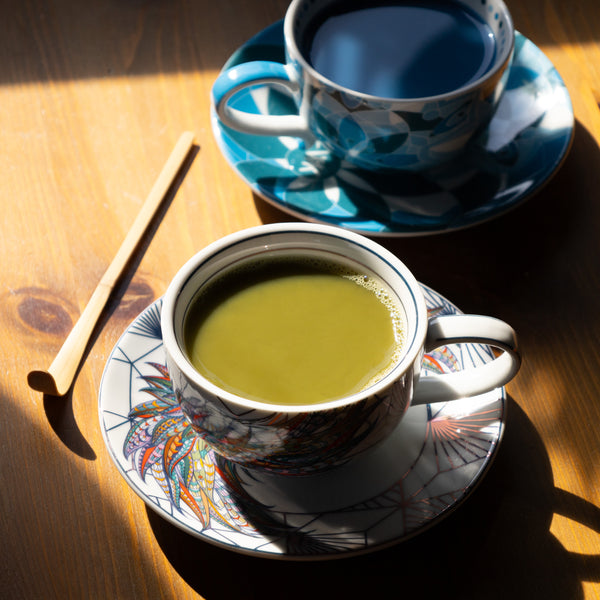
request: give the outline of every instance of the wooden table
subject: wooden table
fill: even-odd
[[[405,584],[425,598],[600,599],[600,371],[598,344],[600,337],[600,11],[596,1],[526,0],[509,2],[517,27],[547,54],[563,77],[572,97],[576,119],[574,142],[565,163],[549,184],[515,211],[475,228],[439,236],[380,240],[403,259],[420,279],[453,301],[464,311],[498,315],[519,331],[524,359],[522,371],[507,388],[509,408],[504,439],[491,470],[472,496],[444,522],[406,543],[363,557],[331,562],[291,563],[244,556],[211,546],[177,529],[145,507],[116,470],[105,447],[98,422],[97,399],[102,373],[111,349],[132,319],[163,292],[181,263],[207,243],[243,227],[291,219],[252,194],[225,161],[214,140],[209,117],[209,92],[222,63],[249,37],[285,14],[285,0],[149,1],[6,0],[0,38],[0,199],[2,205],[0,325],[1,329],[0,436],[0,597],[9,599],[332,598],[399,597]],[[103,316],[73,388],[66,398],[45,397],[26,386],[28,370],[49,365],[113,256],[177,138],[184,129],[196,132],[197,149],[176,191]]]

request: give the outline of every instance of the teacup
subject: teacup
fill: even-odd
[[[440,316],[429,320],[423,295],[417,280],[397,257],[375,242],[359,234],[331,226],[305,223],[282,223],[255,227],[229,235],[209,245],[189,260],[179,271],[170,284],[163,299],[161,323],[168,368],[177,400],[193,428],[217,454],[250,468],[261,468],[284,474],[306,474],[342,464],[378,444],[395,429],[410,405],[452,400],[481,394],[506,384],[517,373],[520,363],[515,332],[509,325],[492,317],[473,315]],[[353,270],[376,282],[401,324],[402,333],[390,367],[364,388],[344,396],[302,405],[264,401],[225,389],[204,375],[193,365],[185,338],[188,314],[205,290],[234,270],[248,266],[251,280],[253,265],[259,261],[284,256],[335,263],[344,271]],[[447,344],[462,342],[487,344],[503,351],[493,360],[477,368],[449,374],[420,376],[423,353]],[[332,307],[332,314],[343,307],[343,301]],[[275,376],[287,377],[284,366]],[[363,330],[364,341],[369,338],[369,330]]]
[[[473,137],[487,125],[496,109],[505,86],[514,46],[514,29],[510,13],[502,0],[425,0],[419,3],[407,3],[400,0],[318,0],[293,0],[284,19],[286,64],[268,61],[247,62],[228,69],[217,78],[212,91],[214,107],[222,123],[236,130],[257,135],[301,137],[310,144],[317,140],[332,152],[356,166],[370,170],[427,170],[459,157]],[[298,115],[259,115],[233,108],[228,103],[238,91],[257,86],[275,86],[288,91],[298,103]]]

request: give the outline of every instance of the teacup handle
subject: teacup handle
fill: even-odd
[[[444,374],[429,374],[420,378],[414,391],[412,404],[423,404],[460,399],[485,393],[502,386],[511,380],[520,369],[521,359],[518,349],[516,333],[508,324],[496,318],[476,315],[449,315],[432,318],[429,322],[425,345],[426,353],[447,344],[466,343],[485,344],[503,351],[501,355],[483,365],[456,372]]]
[[[312,140],[312,135],[309,131],[306,118],[300,114],[278,115],[265,115],[245,112],[231,107],[228,102],[235,94],[246,88],[263,85],[268,86],[282,86],[296,96],[299,91],[299,84],[293,77],[291,68],[287,65],[269,61],[254,61],[235,66],[221,73],[213,85],[212,92],[213,105],[219,118],[224,125],[241,132],[260,135],[281,136],[292,136]]]

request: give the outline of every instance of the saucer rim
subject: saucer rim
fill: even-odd
[[[131,321],[114,346],[107,360],[102,376],[98,396],[98,411],[99,423],[103,439],[111,460],[128,485],[143,502],[146,506],[173,525],[196,538],[222,549],[249,556],[294,562],[309,562],[331,560],[336,560],[364,555],[389,548],[409,540],[429,530],[452,514],[468,500],[484,479],[494,463],[505,433],[508,404],[505,387],[496,388],[497,397],[494,402],[499,408],[498,431],[490,441],[487,453],[476,473],[465,484],[460,497],[447,506],[426,522],[408,533],[404,532],[381,542],[350,550],[337,550],[330,553],[312,554],[289,554],[282,548],[280,552],[244,546],[216,539],[205,534],[203,529],[198,530],[172,516],[162,505],[152,501],[151,497],[141,489],[119,462],[104,419],[103,391],[110,364],[125,338],[131,334],[131,328],[137,324],[142,316],[162,302],[162,298],[158,298],[149,305]],[[439,298],[459,314],[462,312],[444,296],[426,285],[419,283],[423,288]],[[170,498],[164,498],[165,502],[174,508]],[[162,338],[155,348],[162,346]]]
[[[487,223],[497,218],[505,216],[542,191],[562,167],[572,147],[575,133],[575,116],[571,98],[567,87],[554,65],[542,50],[530,39],[515,28],[515,46],[517,38],[522,38],[551,65],[557,80],[561,82],[567,98],[570,117],[569,127],[565,127],[565,142],[556,154],[552,163],[532,188],[521,194],[507,206],[502,206],[481,218],[473,217],[463,222],[442,223],[437,226],[414,225],[380,219],[375,215],[370,219],[364,219],[362,227],[356,227],[351,223],[344,222],[345,218],[323,219],[315,211],[305,212],[266,192],[261,187],[241,173],[225,148],[221,138],[228,135],[227,129],[217,116],[213,106],[211,106],[211,123],[214,137],[221,153],[234,172],[246,183],[254,194],[275,208],[298,220],[313,223],[335,225],[370,237],[383,238],[405,237],[409,238],[431,236],[457,232]],[[262,38],[283,27],[283,18],[267,26],[244,42],[228,57],[222,69],[226,69],[238,54]],[[276,136],[253,136],[274,139],[280,139]],[[380,229],[369,227],[369,223],[376,223]],[[488,204],[494,197],[489,197],[481,206]],[[283,48],[283,42],[279,46]]]

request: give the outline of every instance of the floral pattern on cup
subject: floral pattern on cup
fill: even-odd
[[[317,412],[276,412],[268,410],[245,410],[242,414],[234,412],[231,404],[209,394],[207,390],[193,389],[190,383],[183,380],[179,371],[170,369],[174,380],[177,400],[199,436],[220,455],[235,462],[243,463],[245,467],[257,467],[283,474],[305,474],[345,463],[388,436],[398,424],[409,404],[409,382],[413,379],[408,373],[379,395],[371,396],[360,402]]]
[[[320,140],[327,140],[326,144],[341,158],[358,167],[370,170],[426,170],[448,161],[465,149],[466,142],[480,132],[483,124],[488,123],[503,91],[509,74],[508,70],[503,73],[502,80],[491,96],[483,98],[477,90],[467,98],[462,96],[458,98],[413,103],[410,111],[404,108],[405,104],[378,107],[376,102],[367,100],[357,103],[349,95],[328,90],[317,92],[312,101],[314,123]]]

